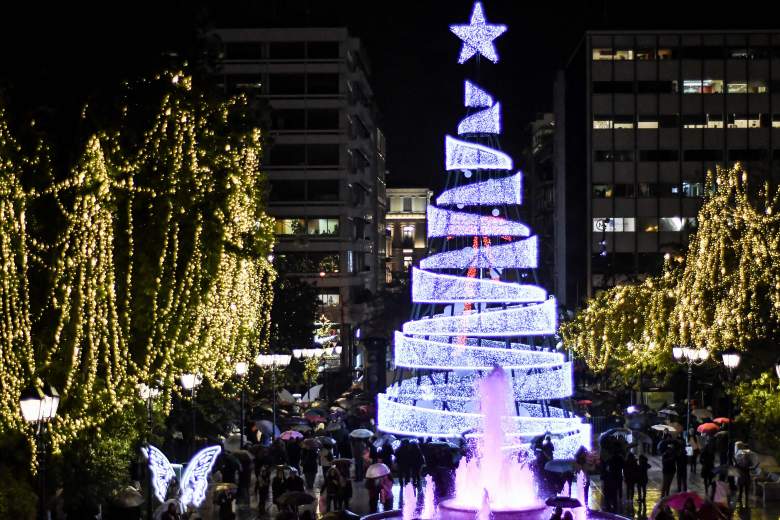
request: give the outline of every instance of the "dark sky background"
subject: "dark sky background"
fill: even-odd
[[[496,66],[482,59],[481,70],[475,71],[473,58],[465,65],[456,64],[461,41],[448,30],[448,25],[468,22],[472,0],[399,0],[393,1],[275,0],[214,1],[194,0],[169,2],[135,2],[76,5],[72,3],[45,5],[29,2],[14,12],[6,11],[0,19],[0,92],[12,115],[23,121],[40,104],[52,105],[61,133],[73,132],[79,109],[87,99],[125,80],[160,69],[167,61],[160,51],[173,50],[181,56],[197,54],[198,34],[211,27],[266,26],[345,26],[365,43],[372,70],[371,80],[387,141],[389,186],[440,186],[443,180],[443,140],[445,133],[454,133],[458,120],[465,114],[462,105],[463,78],[476,79],[502,103],[504,123],[502,146],[520,163],[520,153],[529,140],[527,128],[538,112],[550,111],[553,78],[557,69],[564,66],[588,29],[729,29],[770,28],[773,19],[771,3],[743,3],[737,10],[734,3],[669,1],[641,2],[604,0],[571,2],[555,1],[483,0],[487,22],[507,24],[509,30],[495,41],[501,60]]]

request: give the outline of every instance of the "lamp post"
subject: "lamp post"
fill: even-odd
[[[20,407],[22,415],[25,421],[34,426],[35,430],[38,465],[39,494],[38,499],[38,519],[45,520],[49,517],[46,505],[46,488],[45,463],[46,449],[44,437],[47,423],[53,419],[56,415],[60,398],[58,392],[50,385],[44,383],[43,389],[32,386],[23,391],[20,397]]]
[[[240,448],[243,448],[245,424],[245,389],[244,378],[248,371],[248,364],[242,361],[235,364],[235,373],[239,379],[241,388],[240,401]]]
[[[184,390],[189,390],[191,393],[191,407],[192,413],[191,422],[192,420],[191,429],[191,448],[190,457],[195,451],[196,419],[195,408],[195,398],[196,388],[202,383],[202,378],[199,374],[187,373],[183,373],[180,377],[181,384]]]
[[[261,354],[256,357],[255,362],[258,366],[263,367],[270,368],[272,377],[272,406],[273,422],[271,431],[273,441],[275,438],[277,413],[276,408],[276,387],[275,370],[277,366],[289,366],[292,356],[287,354]]]
[[[153,506],[152,475],[149,466],[150,463],[148,450],[150,445],[150,439],[153,427],[152,406],[152,399],[157,397],[161,391],[157,388],[151,387],[141,382],[138,386],[139,396],[146,401],[147,413],[147,426],[145,434],[144,445],[147,450],[146,454],[148,463],[146,472],[147,476],[146,480],[147,486],[147,518],[151,519],[153,515]]]
[[[687,365],[687,393],[686,416],[686,420],[685,439],[688,440],[690,425],[691,402],[690,404],[692,377],[692,368],[694,365],[698,366],[702,364],[707,360],[709,353],[707,349],[703,348],[698,348],[678,346],[673,348],[673,357],[678,364]]]
[[[734,374],[741,361],[741,355],[736,349],[730,349],[723,352],[721,356],[724,366],[727,368],[730,382],[734,382]],[[728,431],[728,440],[729,462],[733,454],[733,451],[731,447],[731,436],[732,426],[729,422]],[[729,410],[728,417],[730,421],[733,421],[733,400],[729,397]]]

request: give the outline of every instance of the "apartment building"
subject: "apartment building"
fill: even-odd
[[[396,279],[408,277],[411,265],[419,265],[419,260],[428,255],[427,240],[427,208],[430,202],[433,192],[427,188],[388,188],[387,193],[388,205],[389,209],[386,216],[387,228],[386,235],[387,239],[388,265],[388,273],[390,277]]]
[[[222,58],[217,74],[219,83],[229,95],[242,92],[257,101],[262,126],[271,129],[262,165],[270,180],[269,212],[276,220],[277,243],[274,263],[282,275],[301,277],[318,286],[323,313],[340,328],[341,343],[349,346],[352,332],[377,309],[368,302],[386,284],[385,197],[385,144],[383,134],[377,126],[377,113],[369,80],[370,69],[360,41],[350,36],[346,28],[249,28],[245,29],[218,29],[213,32],[222,42]]]

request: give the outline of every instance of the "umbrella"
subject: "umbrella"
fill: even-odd
[[[395,441],[397,441],[397,439],[394,435],[390,434],[384,434],[378,439],[373,443],[376,448],[379,448],[385,444],[388,443],[392,444]]]
[[[325,431],[329,432],[333,432],[342,430],[343,428],[343,424],[339,422],[329,422],[325,428]]]
[[[318,416],[322,417],[326,415],[326,413],[324,410],[317,408],[311,408],[304,413],[304,417],[313,416]]]
[[[718,437],[727,436],[729,432],[727,431],[720,431],[714,435],[716,436],[714,437]]]
[[[291,430],[293,430],[299,432],[306,432],[311,431],[312,427],[307,424],[306,425],[302,424],[296,424],[291,426]]]
[[[365,439],[369,438],[374,434],[371,431],[363,428],[353,430],[350,434],[350,438]]]
[[[332,461],[335,464],[340,464],[351,465],[352,461],[352,459],[348,458],[337,458]]]
[[[134,508],[139,506],[144,503],[144,499],[140,492],[131,486],[126,486],[113,497],[113,502],[118,506],[122,508]]]
[[[571,459],[555,459],[547,462],[544,467],[545,470],[554,473],[573,473],[575,466],[575,461]]]
[[[277,436],[281,433],[278,427],[272,422],[268,420],[259,420],[254,422],[258,429],[264,434],[268,436]]]
[[[588,406],[592,404],[593,402],[592,400],[586,399],[579,399],[581,400],[577,400],[576,403],[577,404],[581,406]]]
[[[322,446],[326,446],[330,447],[336,445],[336,441],[333,438],[325,436],[318,436],[317,439],[321,444]]]
[[[691,414],[700,419],[707,418],[712,418],[713,416],[712,412],[709,410],[701,408],[692,411]]]
[[[731,421],[731,419],[724,417],[720,417],[713,419],[713,422],[719,424],[729,424]]]
[[[666,409],[661,410],[657,413],[660,415],[679,415],[677,411],[668,408]]]
[[[307,438],[309,439],[305,439],[302,443],[302,446],[308,449],[318,449],[322,447],[322,443],[318,440],[314,438]]]
[[[758,459],[755,453],[748,449],[743,449],[737,451],[735,455],[735,461],[739,464],[747,463],[748,466],[754,466],[758,464]]]
[[[236,491],[238,488],[237,484],[228,482],[219,482],[214,485],[214,492],[217,493],[224,491]]]
[[[309,421],[305,418],[300,416],[295,416],[288,418],[286,421],[287,424],[292,425],[296,424],[303,425],[308,425]]]
[[[301,505],[305,505],[313,503],[315,499],[313,496],[307,493],[298,491],[289,491],[284,493],[279,497],[278,502],[283,505],[297,507]]]
[[[290,430],[283,432],[280,436],[280,438],[286,441],[292,440],[299,439],[303,438],[303,436],[300,432],[292,430]]]
[[[632,433],[630,429],[624,428],[613,428],[606,431],[599,435],[599,443],[601,443],[604,438],[612,436],[620,437],[625,438]]]
[[[704,504],[704,500],[697,492],[681,492],[668,496],[661,500],[662,503],[678,511],[682,511],[685,504],[691,498],[697,510]]]
[[[578,508],[582,505],[578,499],[572,497],[562,496],[555,496],[548,498],[545,502],[545,504],[552,507],[571,508]]]
[[[675,432],[676,430],[675,428],[669,425],[663,424],[658,424],[651,426],[652,429],[657,431],[666,432]]]
[[[704,423],[697,427],[697,432],[704,434],[712,434],[719,431],[720,427],[714,423]]]
[[[381,463],[376,463],[369,466],[366,471],[365,478],[378,478],[390,474],[390,469],[385,464]]]
[[[669,425],[670,426],[676,431],[679,432],[683,431],[683,427],[680,423],[674,422],[670,422]]]

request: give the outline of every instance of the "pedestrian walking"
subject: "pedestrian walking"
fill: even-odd
[[[287,491],[286,478],[282,467],[277,467],[275,475],[271,482],[272,500],[273,504],[279,507],[279,497]]]
[[[392,491],[393,483],[392,475],[390,474],[384,476],[379,479],[379,500],[382,502],[384,511],[388,511],[392,510],[393,504],[393,495]]]
[[[255,478],[256,476],[255,490],[258,500],[258,510],[261,514],[266,512],[266,503],[268,499],[268,495],[271,482],[271,471],[269,465],[257,466],[255,468]]]
[[[319,461],[319,457],[316,449],[307,449],[302,449],[301,463],[305,479],[306,489],[310,490],[314,488],[314,483],[319,467],[318,463]]]
[[[629,452],[626,458],[623,470],[626,492],[626,500],[631,507],[633,507],[635,485],[637,485],[639,468],[637,460],[633,453]]]
[[[692,427],[689,431],[689,445],[691,449],[691,453],[688,458],[690,466],[691,474],[695,476],[697,469],[697,459],[699,458],[701,451],[701,443],[698,436]]]
[[[646,511],[646,495],[649,478],[649,473],[650,465],[646,456],[643,454],[639,456],[637,466],[637,489],[638,499],[642,511]]]
[[[715,446],[713,442],[705,444],[700,454],[699,458],[701,465],[701,475],[704,485],[705,496],[709,496],[711,500],[715,494],[714,476]]]
[[[677,466],[676,461],[676,451],[674,445],[670,444],[667,444],[662,454],[661,465],[662,463],[662,485],[661,496],[665,497],[669,495],[672,482],[674,478]]]
[[[354,480],[358,482],[363,480],[365,471],[364,464],[364,453],[366,450],[365,442],[361,439],[355,438],[351,438],[350,442],[350,446],[355,465],[355,473]]]
[[[369,514],[376,513],[378,509],[378,505],[380,486],[377,478],[365,478],[365,486],[367,490],[368,502],[368,506]]]
[[[342,510],[341,490],[343,477],[335,466],[331,466],[328,470],[324,477],[321,491],[326,497],[326,512]]]
[[[291,440],[285,444],[287,459],[289,465],[295,470],[300,471],[301,450],[302,450],[300,442],[296,440]]]
[[[686,447],[685,447],[678,443],[676,453],[676,462],[677,488],[677,492],[682,492],[687,491],[687,478],[688,456]]]

